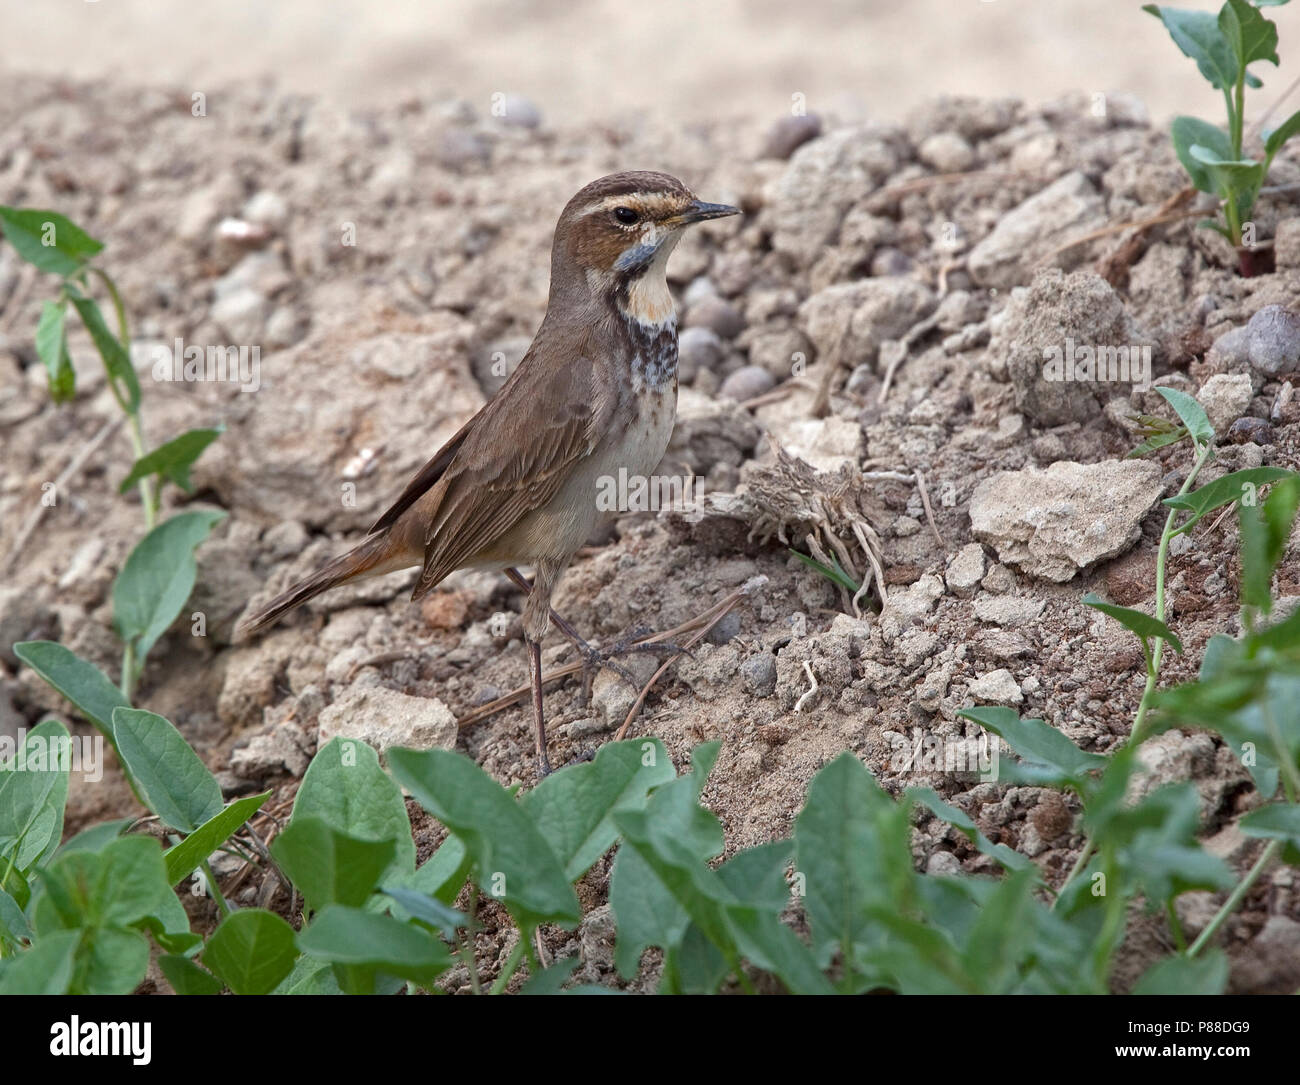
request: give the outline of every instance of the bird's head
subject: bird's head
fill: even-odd
[[[552,259],[552,294],[579,289],[614,302],[626,315],[645,324],[660,324],[673,313],[665,277],[667,259],[686,228],[693,223],[741,213],[737,207],[700,201],[678,178],[660,172],[632,171],[608,175],[588,184],[569,201],[557,224]]]

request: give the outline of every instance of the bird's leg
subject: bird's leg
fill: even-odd
[[[607,653],[593,647],[578,633],[575,627],[553,609],[548,607],[549,619],[574,646],[579,656],[582,668],[580,703],[584,706],[590,702],[591,688],[596,669],[601,666],[607,667],[624,679],[634,689],[640,690],[635,678],[625,667],[607,658],[609,654],[619,654],[615,652]],[[533,586],[514,567],[505,569],[506,577],[519,588],[529,593],[530,601],[533,594]]]
[[[526,641],[529,653],[535,735],[539,779],[550,774],[551,768],[547,753],[544,717],[541,654],[540,642],[528,637]]]

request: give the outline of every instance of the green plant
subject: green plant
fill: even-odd
[[[44,303],[35,335],[36,352],[45,366],[51,398],[59,404],[75,396],[76,377],[68,350],[67,312],[70,307],[78,314],[102,361],[110,390],[126,418],[136,458],[119,487],[121,494],[139,488],[147,534],[131,553],[114,586],[114,625],[124,644],[120,689],[129,702],[150,648],[181,612],[195,578],[193,552],[224,514],[189,511],[158,525],[161,484],[169,479],[185,492],[193,492],[188,470],[221,430],[217,428],[193,429],[146,453],[141,414],[141,388],[132,362],[126,308],[113,278],[93,262],[104,246],[58,212],[0,206],[0,228],[19,256],[41,271],[59,276],[57,297]],[[116,316],[117,334],[113,334],[90,290],[91,278],[98,280],[108,293]]]
[[[1226,0],[1216,17],[1212,13],[1147,4],[1143,9],[1161,20],[1182,52],[1195,61],[1203,77],[1224,94],[1227,119],[1227,131],[1195,117],[1179,116],[1172,123],[1171,136],[1176,153],[1196,189],[1220,197],[1223,221],[1205,220],[1200,224],[1216,230],[1238,249],[1243,245],[1243,233],[1272,161],[1279,149],[1300,129],[1300,112],[1295,113],[1264,137],[1262,162],[1245,154],[1244,89],[1263,85],[1248,67],[1263,60],[1278,65],[1276,25],[1260,13],[1259,7],[1284,5],[1289,0]],[[1248,275],[1254,267],[1244,255],[1241,269]]]

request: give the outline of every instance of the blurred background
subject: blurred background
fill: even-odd
[[[668,0],[638,4],[615,0],[229,0],[205,5],[181,0],[0,0],[0,67],[200,90],[269,77],[282,90],[317,94],[360,107],[444,92],[486,105],[495,91],[522,95],[534,101],[549,124],[561,126],[643,111],[685,122],[705,117],[758,116],[787,111],[792,93],[803,93],[809,110],[896,119],[918,101],[943,93],[1022,97],[1032,103],[1070,90],[1135,92],[1158,121],[1181,111],[1219,118],[1221,102],[1136,0]],[[1267,103],[1300,74],[1300,10],[1300,4],[1268,11],[1281,30],[1281,71],[1256,65],[1267,86],[1253,94]],[[1184,0],[1173,6],[1217,8],[1218,4]]]

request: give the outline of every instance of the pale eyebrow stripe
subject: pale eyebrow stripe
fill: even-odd
[[[638,203],[649,210],[654,211],[677,202],[673,197],[664,193],[638,191],[634,192],[607,196],[594,201],[585,207],[578,217],[586,217],[597,212],[610,210],[631,202]]]

